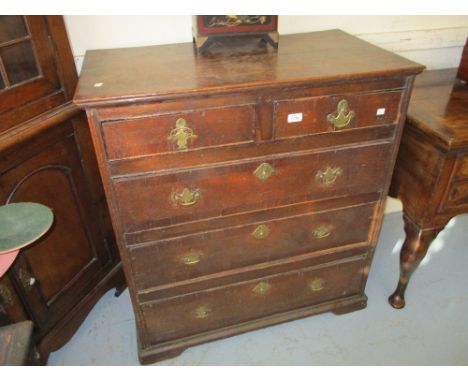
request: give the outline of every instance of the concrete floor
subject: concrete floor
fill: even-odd
[[[413,277],[406,295],[407,307],[402,310],[394,310],[387,302],[387,297],[393,290],[397,282],[399,252],[403,239],[403,227],[400,211],[385,215],[383,228],[366,288],[369,301],[366,309],[338,317],[329,313],[306,318],[191,348],[176,358],[161,362],[155,365],[468,365],[468,215],[460,216],[452,220],[432,245],[425,259]],[[50,356],[48,365],[138,365],[134,320],[128,290],[117,299],[110,290],[98,303],[71,340],[62,348]]]

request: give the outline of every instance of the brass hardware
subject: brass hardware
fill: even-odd
[[[184,189],[181,193],[173,192],[171,196],[172,201],[177,204],[184,206],[189,206],[195,204],[198,200],[200,196],[200,190],[198,189],[192,191],[187,188],[184,188]]]
[[[340,129],[344,128],[349,125],[352,119],[355,115],[355,111],[349,111],[348,103],[345,99],[341,99],[337,105],[336,115],[332,114],[327,114],[327,121],[333,125],[336,129]]]
[[[316,174],[316,180],[320,182],[325,185],[328,185],[334,183],[338,177],[342,174],[342,169],[338,167],[334,168],[329,167],[324,170],[323,169],[319,170]]]
[[[253,293],[257,295],[262,296],[266,295],[270,290],[271,289],[271,285],[269,283],[265,282],[261,281],[263,282],[258,283],[252,290]]]
[[[309,288],[314,292],[322,290],[324,286],[324,280],[320,278],[319,278],[312,280],[309,284]]]
[[[269,178],[273,173],[273,168],[270,164],[266,163],[261,163],[254,172],[255,176],[259,179],[263,181]]]
[[[11,291],[8,287],[4,285],[0,285],[0,297],[4,304],[9,305],[13,305],[13,296]]]
[[[268,226],[264,224],[260,224],[262,225],[257,226],[252,233],[253,236],[257,239],[263,239],[267,237],[270,233],[270,230]]]
[[[176,122],[176,126],[170,133],[167,139],[176,143],[178,150],[187,150],[188,146],[188,139],[194,139],[197,137],[191,128],[187,126],[187,122],[183,118],[179,118]]]
[[[331,234],[331,229],[328,227],[323,225],[318,227],[312,232],[315,238],[320,239],[327,237]]]
[[[198,250],[190,249],[187,254],[182,257],[181,261],[186,265],[192,265],[198,263],[203,255],[203,252]]]
[[[31,290],[36,281],[36,279],[30,275],[28,271],[21,267],[18,273],[18,278],[20,281],[22,285],[25,290]]]
[[[194,310],[194,314],[195,318],[199,319],[203,319],[207,318],[211,310],[208,306],[204,305],[202,305]]]

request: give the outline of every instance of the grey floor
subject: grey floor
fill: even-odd
[[[393,290],[397,278],[399,250],[403,240],[403,228],[400,212],[386,214],[381,235],[366,289],[369,300],[367,309],[345,315],[338,316],[328,313],[252,332],[188,349],[177,358],[161,362],[155,365],[468,365],[468,215],[462,215],[452,220],[432,245],[425,259],[413,277],[407,293],[407,308],[397,311],[388,305],[387,297]],[[113,297],[113,291],[109,291],[94,308],[72,339],[62,348],[50,356],[48,365],[138,365],[135,328],[128,290],[118,298]]]

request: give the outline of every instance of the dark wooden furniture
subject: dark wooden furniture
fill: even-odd
[[[48,354],[63,345],[72,335],[100,297],[111,288],[124,285],[121,267],[115,248],[115,243],[85,115],[70,101],[78,80],[62,17],[56,16],[0,16],[0,204],[25,201],[44,204],[53,210],[55,221],[49,232],[33,245],[22,250],[12,267],[0,281],[0,324],[31,320],[34,324],[33,336],[43,363],[47,360]]]
[[[464,55],[457,75],[457,69],[427,71],[417,78],[410,104],[406,124],[391,186],[391,195],[402,200],[406,238],[400,254],[400,275],[398,285],[395,291],[389,298],[390,304],[396,308],[403,308],[405,304],[404,294],[411,275],[424,257],[431,243],[437,235],[454,216],[468,212],[468,86],[460,77],[467,79],[468,65],[468,49],[465,45]]]
[[[325,32],[284,36],[278,51],[257,42],[219,47],[206,55],[197,55],[191,44],[184,44],[87,52],[74,101],[86,109],[137,322],[140,361],[146,363],[176,355],[189,346],[325,311],[343,313],[366,307],[364,289],[382,220],[383,204],[390,182],[413,77],[423,67],[337,30]]]

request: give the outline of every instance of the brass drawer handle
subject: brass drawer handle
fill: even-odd
[[[349,111],[348,103],[344,98],[338,102],[337,107],[336,114],[331,113],[327,115],[327,121],[333,125],[336,129],[340,129],[344,128],[348,126],[355,115],[355,111]]]
[[[329,185],[335,182],[338,177],[342,174],[342,169],[338,167],[333,168],[329,167],[328,168],[319,170],[318,171],[315,178],[317,181],[325,185]]]
[[[200,190],[198,189],[192,191],[187,188],[184,188],[184,189],[181,193],[173,192],[171,198],[174,203],[184,206],[189,206],[195,204],[198,200],[200,196]]]
[[[273,168],[270,164],[266,163],[261,163],[254,172],[254,175],[259,179],[263,181],[267,179],[272,175],[274,170]]]
[[[203,255],[203,252],[199,250],[198,250],[190,249],[187,254],[184,255],[181,259],[182,263],[186,265],[192,265],[198,263]]]
[[[330,227],[329,227],[322,225],[313,230],[312,233],[315,238],[320,239],[327,237],[331,234],[331,230]]]
[[[324,287],[324,280],[320,278],[316,278],[309,283],[309,289],[310,287],[311,291],[316,292],[322,290]]]
[[[204,319],[208,317],[211,311],[211,309],[206,305],[202,305],[195,309],[193,313],[195,318],[200,319]]]
[[[270,232],[270,230],[268,226],[264,224],[260,224],[262,225],[257,226],[252,233],[253,237],[257,239],[263,239],[269,236]]]
[[[11,291],[8,287],[4,285],[0,285],[0,297],[4,304],[7,305],[13,305],[13,295]]]
[[[187,126],[187,122],[183,118],[179,118],[176,122],[176,126],[170,133],[167,139],[176,143],[178,150],[187,150],[188,146],[188,139],[195,139],[197,136],[189,126]]]
[[[265,282],[261,281],[263,282],[258,283],[252,290],[253,293],[258,296],[263,296],[267,294],[268,294],[271,289],[271,285],[269,283]]]

